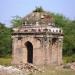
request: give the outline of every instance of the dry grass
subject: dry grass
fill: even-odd
[[[46,67],[44,72],[38,72],[29,74],[32,75],[75,75],[75,71],[74,71],[70,69],[65,69],[59,68],[57,69],[53,67]]]
[[[11,63],[11,57],[7,57],[9,58],[0,58],[0,65],[10,65]]]

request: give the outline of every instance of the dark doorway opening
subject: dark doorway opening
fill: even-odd
[[[27,48],[27,62],[29,63],[33,63],[33,46],[31,42],[27,41],[25,44]]]

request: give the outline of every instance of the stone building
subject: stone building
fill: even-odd
[[[63,37],[63,33],[61,28],[56,27],[54,23],[53,22],[53,17],[50,15],[51,14],[45,11],[41,12],[35,12],[37,11],[33,12],[28,15],[22,19],[22,25],[16,28],[13,28],[12,39],[12,63],[14,64],[27,63],[31,63],[37,65],[49,65],[54,64],[58,65],[62,64],[62,51]]]

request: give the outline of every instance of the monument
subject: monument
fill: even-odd
[[[49,14],[51,13],[44,11],[33,11],[33,12],[29,14],[23,18],[22,19],[22,25],[18,26],[20,27],[13,28],[12,39],[12,63],[15,64],[26,63],[30,63],[36,65],[49,65],[53,64],[58,65],[62,64],[62,49],[63,45],[62,47],[63,43],[63,32],[61,28],[56,27],[53,21],[53,19],[52,15]]]

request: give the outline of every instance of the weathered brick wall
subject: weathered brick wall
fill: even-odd
[[[28,63],[27,58],[27,48],[25,44],[28,40],[31,44],[32,42],[33,48],[33,64],[38,65],[43,65],[47,64],[45,65],[56,64],[61,64],[62,62],[62,38],[60,41],[58,37],[58,40],[57,38],[55,42],[51,39],[53,38],[47,38],[47,40],[46,40],[42,37],[43,38],[37,37],[39,38],[34,38],[33,34],[32,36],[27,36],[29,35],[25,36],[21,36],[23,37],[19,40],[16,36],[14,37],[13,38],[12,43],[13,41],[12,46],[13,47],[12,54],[13,59],[12,62],[13,64],[26,63]]]

